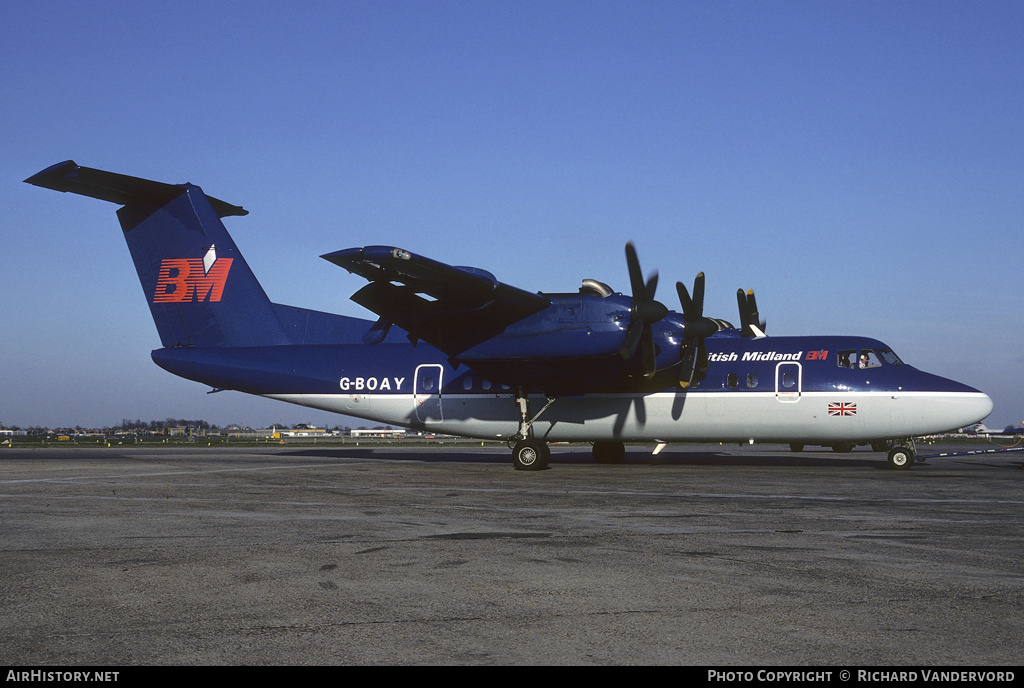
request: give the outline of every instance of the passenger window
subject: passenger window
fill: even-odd
[[[424,391],[431,391],[434,386],[434,381],[432,376],[425,376],[422,381],[422,386]]]
[[[466,391],[470,391],[473,386],[473,375],[466,375],[463,379],[463,389]]]
[[[732,389],[738,388],[739,383],[739,379],[737,373],[729,373],[727,377],[727,386]]]
[[[747,374],[746,382],[746,386],[752,389],[757,387],[758,382],[757,375],[753,373]]]
[[[783,387],[787,388],[791,388],[795,386],[795,377],[793,372],[786,371],[788,372],[783,372],[782,381]]]

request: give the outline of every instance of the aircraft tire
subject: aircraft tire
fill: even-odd
[[[516,470],[542,470],[547,467],[550,457],[550,450],[546,443],[536,440],[528,439],[517,442],[513,450],[513,465]]]
[[[840,442],[832,445],[832,451],[839,453],[848,453],[852,451],[854,447],[853,443]]]
[[[592,451],[593,456],[596,462],[600,464],[618,464],[623,460],[625,452],[624,444],[620,442],[608,441],[599,441],[594,443]]]
[[[897,470],[906,470],[912,467],[914,462],[914,456],[912,451],[906,447],[901,447],[897,446],[890,450],[887,457],[887,461],[890,467]]]
[[[801,443],[790,443],[789,445],[791,452],[799,452],[803,451],[805,445]]]

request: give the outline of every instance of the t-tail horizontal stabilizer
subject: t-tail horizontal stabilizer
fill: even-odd
[[[188,190],[185,185],[170,184],[79,166],[71,160],[51,166],[27,179],[26,183],[62,192],[69,192],[123,205],[141,205],[162,206]],[[219,217],[248,215],[248,211],[241,207],[207,196],[210,203]]]

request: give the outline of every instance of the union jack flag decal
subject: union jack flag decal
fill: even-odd
[[[856,403],[848,402],[828,402],[828,416],[855,416],[857,412]]]

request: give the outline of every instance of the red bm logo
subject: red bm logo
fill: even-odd
[[[217,258],[208,267],[204,266],[204,259],[163,259],[161,266],[152,303],[209,302],[216,302],[221,300],[224,287],[233,259],[229,258]]]

